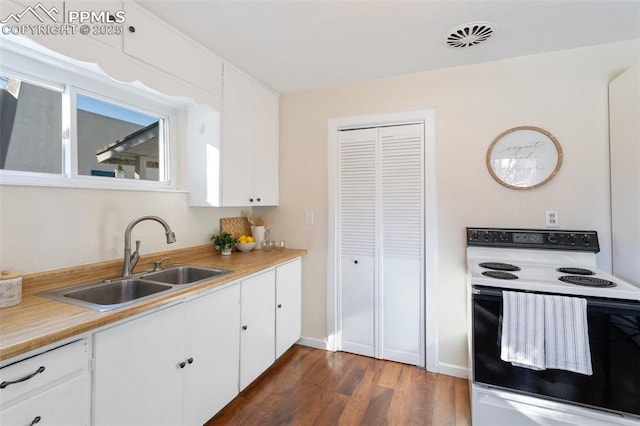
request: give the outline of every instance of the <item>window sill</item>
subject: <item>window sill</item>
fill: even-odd
[[[0,171],[0,186],[25,186],[48,187],[67,188],[90,189],[113,190],[156,192],[187,192],[176,187],[176,185],[169,182],[158,182],[138,180],[94,177],[84,176],[71,179],[58,175],[43,174],[41,177],[30,173],[20,172],[8,172]]]

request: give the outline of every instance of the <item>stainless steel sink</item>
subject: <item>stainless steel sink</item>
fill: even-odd
[[[120,304],[143,298],[172,288],[168,285],[159,284],[138,279],[127,279],[118,281],[106,283],[101,283],[95,286],[83,289],[68,292],[63,296],[65,297],[99,305],[113,305]]]
[[[230,271],[223,269],[218,269],[181,265],[182,266],[177,266],[157,272],[153,272],[142,276],[144,279],[148,280],[176,285],[192,284],[230,272]]]
[[[185,265],[175,265],[161,271],[155,272],[148,271],[132,277],[122,277],[101,281],[81,284],[40,293],[35,295],[54,300],[72,304],[99,311],[106,311],[138,303],[169,292],[176,291],[187,286],[196,284],[233,271],[222,269],[200,267]]]

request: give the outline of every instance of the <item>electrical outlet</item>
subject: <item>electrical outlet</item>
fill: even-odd
[[[304,222],[304,223],[308,225],[312,225],[314,222],[314,211],[311,209],[307,209],[306,211],[305,209]]]
[[[556,228],[560,227],[559,212],[558,210],[546,210],[545,215],[545,219],[546,227],[551,228]]]

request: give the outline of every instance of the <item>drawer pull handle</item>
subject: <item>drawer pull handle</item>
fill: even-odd
[[[41,418],[40,416],[36,416],[30,424],[30,426],[32,426],[40,422]]]
[[[249,326],[246,325],[242,326],[243,331],[244,330],[247,330],[249,328],[247,327]]]
[[[186,364],[184,361],[179,363],[179,367],[182,369],[183,368],[185,368]]]
[[[13,381],[3,381],[0,385],[0,389],[4,389],[10,385],[19,383],[28,380],[41,373],[45,371],[45,367],[44,366],[40,366],[35,372],[20,379]]]
[[[194,361],[195,360],[191,357],[187,360],[188,364],[192,364]]]

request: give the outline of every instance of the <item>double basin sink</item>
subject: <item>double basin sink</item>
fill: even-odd
[[[175,265],[161,271],[147,272],[130,277],[123,277],[107,280],[82,284],[48,291],[36,294],[40,296],[54,300],[68,303],[99,311],[107,311],[131,305],[151,298],[157,295],[164,294],[217,277],[233,271],[223,269],[184,265]]]

